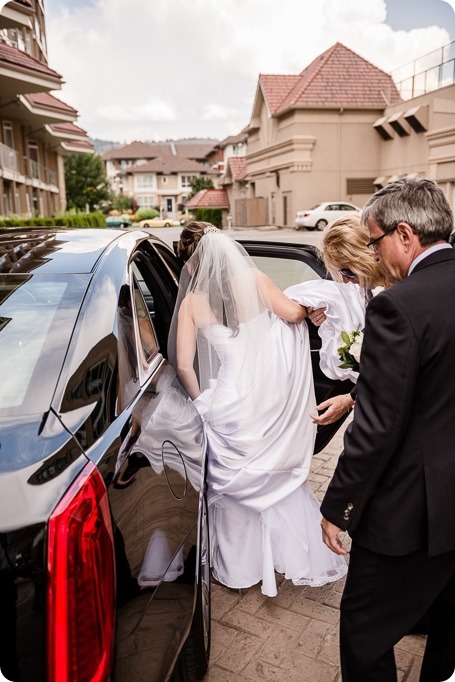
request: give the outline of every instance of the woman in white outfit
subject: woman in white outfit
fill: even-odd
[[[169,345],[171,362],[175,363],[179,376],[205,422],[208,445],[208,464],[207,477],[213,577],[231,588],[246,588],[262,580],[262,592],[269,596],[276,596],[275,570],[296,584],[319,586],[342,577],[347,569],[344,559],[330,552],[321,541],[319,504],[306,482],[313,453],[316,429],[309,416],[316,407],[311,367],[308,331],[305,322],[306,308],[286,296],[258,269],[240,245],[208,223],[192,222],[183,229],[178,250],[186,264],[182,272]]]

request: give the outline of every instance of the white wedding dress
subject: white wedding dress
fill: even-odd
[[[236,335],[226,326],[214,324],[199,330],[216,354],[219,364],[217,376],[194,402],[205,423],[208,442],[208,495],[211,536],[211,557],[213,577],[231,588],[245,588],[262,581],[262,592],[270,597],[277,594],[275,572],[283,574],[296,585],[320,586],[340,578],[348,571],[345,559],[332,553],[322,542],[321,536],[319,504],[306,481],[311,463],[317,429],[310,417],[316,407],[310,357],[308,330],[305,323],[288,324],[267,311],[240,325]]]

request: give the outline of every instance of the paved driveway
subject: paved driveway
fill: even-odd
[[[213,585],[212,619],[213,633],[211,661],[208,674],[205,679],[209,682],[233,682],[243,680],[267,680],[305,682],[337,682],[341,680],[339,664],[338,641],[339,603],[345,580],[318,588],[296,587],[288,580],[282,580],[276,598],[266,598],[261,593],[258,585],[240,593],[217,584]],[[399,682],[418,682],[425,638],[421,636],[407,636],[395,648]],[[309,481],[317,496],[322,499],[342,448],[342,434],[338,434],[327,448],[313,459]]]

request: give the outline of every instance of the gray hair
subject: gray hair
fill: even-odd
[[[441,188],[434,182],[426,178],[417,178],[409,176],[389,184],[375,193],[364,206],[360,222],[365,226],[374,221],[383,232],[388,232],[400,222],[408,223],[418,237],[421,246],[427,246],[441,240],[448,240],[453,228],[453,213]]]

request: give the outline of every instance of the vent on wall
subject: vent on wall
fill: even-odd
[[[386,127],[387,117],[384,116],[376,120],[373,126],[378,133],[384,140],[388,140],[393,139],[393,136],[388,128]]]
[[[414,131],[418,133],[425,132],[428,130],[429,114],[429,106],[428,105],[424,106],[417,106],[410,109],[404,113],[403,118],[407,121]]]
[[[376,191],[375,182],[374,178],[347,178],[347,195],[364,194],[370,195]]]

